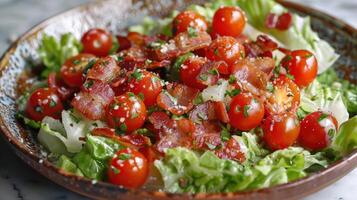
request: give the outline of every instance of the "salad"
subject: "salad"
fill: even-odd
[[[269,187],[293,181],[319,171],[357,148],[357,86],[338,77],[332,66],[339,56],[332,47],[311,29],[310,18],[297,15],[272,0],[217,0],[201,5],[192,5],[182,11],[173,11],[171,15],[162,19],[145,17],[142,24],[129,27],[122,35],[115,35],[101,28],[90,29],[78,40],[70,32],[58,38],[44,34],[37,51],[42,64],[30,67],[19,81],[18,118],[29,128],[35,130],[38,140],[50,161],[64,172],[98,181],[106,181],[129,189],[136,188],[174,193],[213,193],[243,191]]]

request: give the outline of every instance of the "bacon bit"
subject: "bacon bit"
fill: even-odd
[[[286,12],[279,15],[273,13],[269,13],[265,21],[265,26],[270,29],[274,29],[274,28],[279,30],[284,31],[288,30],[292,24],[293,17],[291,13],[287,12]]]
[[[157,100],[158,106],[176,115],[181,115],[186,113],[190,111],[193,107],[193,101],[196,97],[200,90],[192,88],[185,85],[175,83],[173,84],[169,84],[166,91],[161,92],[157,98]]]
[[[174,37],[174,38],[163,44],[157,48],[152,49],[148,49],[148,54],[150,59],[155,60],[161,61],[164,60],[171,60],[179,56],[189,52],[208,47],[211,42],[211,38],[209,34],[206,32],[197,32],[197,36],[191,38],[188,32],[183,32]]]
[[[272,57],[272,52],[278,48],[278,44],[268,37],[269,36],[264,35],[260,35],[256,38],[258,39],[254,42],[250,42],[246,43],[243,44],[245,48],[245,52],[247,57],[251,58],[262,57]]]
[[[63,80],[57,78],[57,74],[54,72],[53,72],[49,74],[48,77],[47,81],[49,88],[55,89],[56,90],[58,94],[61,99],[62,100],[66,100],[71,99],[76,91],[76,89],[72,88],[70,88],[66,87],[64,82],[63,81]]]
[[[105,118],[105,112],[106,108],[110,103],[114,97],[114,92],[108,84],[99,81],[93,80],[87,80],[79,93],[72,99],[71,105],[78,111],[82,114],[89,119],[93,120],[97,120]]]
[[[237,161],[241,163],[243,163],[246,159],[244,152],[242,152],[240,145],[234,138],[230,138],[227,142],[225,142],[222,148],[217,150],[215,150],[215,154],[220,158],[224,159],[228,159]]]
[[[144,46],[146,42],[145,41],[147,36],[141,34],[137,32],[130,32],[127,34],[127,38],[131,43],[133,45],[140,46]]]
[[[154,126],[152,127],[156,130],[160,130],[161,129],[171,121],[170,117],[164,112],[153,112],[148,118],[149,122]]]
[[[139,153],[140,151],[147,159],[149,163],[153,163],[156,160],[160,158],[160,156],[155,150],[153,147],[142,147],[139,149]]]
[[[255,95],[259,96],[263,96],[262,95],[266,89],[266,85],[267,85],[269,79],[267,74],[263,72],[260,68],[256,66],[248,59],[243,59],[245,60],[239,60],[232,66],[231,71],[232,75],[235,77],[240,88],[246,91],[248,91]]]
[[[126,37],[119,35],[115,36],[117,37],[118,43],[119,45],[118,52],[128,49],[131,47],[131,43],[129,39]]]
[[[152,70],[165,67],[170,65],[171,63],[171,61],[169,60],[155,61],[147,60],[144,64],[144,68],[150,70]]]
[[[189,119],[196,123],[199,123],[203,121],[212,120],[216,120],[217,118],[215,110],[215,103],[212,101],[208,101],[206,102],[198,105],[194,107],[194,109],[190,111],[189,115]]]
[[[123,136],[120,137],[122,141],[129,143],[135,146],[140,147],[150,146],[152,145],[150,140],[151,139],[146,136],[140,134],[134,133],[133,133]]]
[[[92,135],[95,136],[100,136],[110,138],[114,138],[116,136],[115,131],[114,129],[108,128],[94,128],[91,132]]]
[[[226,66],[228,65],[226,63],[222,61],[218,62],[213,62],[207,61],[201,68],[201,69],[196,78],[197,81],[202,84],[207,86],[214,85],[218,82],[219,78],[219,74],[218,69],[221,65]]]
[[[257,67],[266,74],[268,75],[268,80],[273,75],[273,71],[275,67],[275,62],[272,58],[264,57],[263,58],[249,59],[249,60],[253,65]]]
[[[225,104],[222,102],[214,102],[215,110],[216,115],[219,120],[224,123],[229,123],[229,118]]]
[[[87,78],[101,81],[105,83],[110,83],[110,82],[118,77],[121,69],[120,68],[117,64],[116,60],[112,57],[110,56],[106,56],[108,57],[101,58],[98,60],[88,72],[87,74]]]
[[[208,150],[206,149],[212,150],[215,148],[219,147],[221,144],[221,139],[220,135],[221,129],[218,123],[214,121],[204,121],[200,124],[195,124],[196,128],[195,131],[192,136],[193,140],[193,147],[194,149],[203,150]]]

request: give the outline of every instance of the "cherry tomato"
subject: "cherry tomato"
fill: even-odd
[[[144,124],[146,117],[146,109],[145,105],[142,100],[133,94],[129,92],[123,95],[115,97],[113,101],[110,104],[107,111],[107,121],[110,127],[114,128],[120,133],[129,133],[139,128]]]
[[[295,114],[290,113],[286,113],[281,115],[272,115],[267,117],[263,122],[262,127],[264,134],[263,138],[268,147],[272,150],[284,149],[290,146],[295,142],[299,135],[300,129],[300,125],[298,120]]]
[[[92,29],[91,29],[85,33],[82,37],[81,41],[83,45],[83,52],[93,54],[97,56],[102,57],[108,55],[113,45],[113,40],[111,34],[106,31],[102,29],[96,28]]]
[[[306,50],[295,50],[297,51],[292,51],[291,54],[284,57],[281,63],[282,66],[287,69],[288,73],[292,75],[294,78],[295,83],[300,87],[305,87],[309,85],[316,78],[318,70],[318,63],[316,57],[310,52]]]
[[[129,49],[131,47],[131,43],[129,39],[128,41],[128,38],[123,36],[118,35],[117,38],[119,46],[118,51],[119,52],[123,50]]]
[[[159,77],[156,75],[150,72],[143,70],[136,69],[131,73],[127,86],[127,90],[137,95],[142,95],[144,102],[146,106],[151,106],[155,104],[156,104],[156,100],[158,95],[161,93],[162,89],[162,85]]]
[[[206,31],[208,26],[206,21],[204,17],[197,13],[193,11],[183,11],[176,16],[173,21],[173,31],[174,35],[176,35],[182,32],[187,32],[190,27],[196,30],[202,31]]]
[[[145,183],[148,177],[149,171],[148,162],[144,155],[138,151],[134,149],[130,148],[126,148],[117,152],[110,162],[110,165],[108,169],[108,178],[110,183],[123,186],[123,187],[131,189],[140,187]]]
[[[191,87],[202,90],[203,89],[207,87],[207,86],[199,82],[196,77],[198,76],[203,65],[206,61],[204,58],[198,57],[200,58],[189,58],[185,61],[181,67],[180,72],[180,78],[183,83],[188,86]]]
[[[295,112],[297,109],[300,103],[300,90],[298,86],[290,79],[287,77],[283,75],[281,75],[281,76],[274,80],[272,84],[273,84],[271,90],[272,94],[267,100],[266,105],[267,113],[270,114],[282,114],[288,112]]]
[[[228,113],[230,121],[230,123],[233,127],[243,131],[247,131],[252,129],[258,126],[261,122],[264,116],[264,106],[262,102],[258,98],[246,93],[242,93],[240,94],[239,94],[233,98],[230,104],[230,108]]]
[[[63,80],[68,86],[73,87],[77,87],[77,88],[81,87],[85,79],[83,75],[83,71],[91,61],[95,59],[95,56],[94,56],[90,54],[84,54],[84,53],[70,58],[62,65],[61,70],[61,76]]]
[[[44,117],[48,116],[57,119],[59,119],[61,115],[61,111],[63,110],[63,106],[58,95],[57,94],[56,90],[51,88],[39,88],[32,93],[28,100],[26,108],[26,114],[32,119],[37,121],[41,121]]]
[[[224,36],[229,36],[236,37],[240,35],[243,31],[246,22],[244,13],[237,7],[222,7],[218,9],[214,15],[212,25],[213,32],[219,35]]]
[[[239,43],[238,42],[235,38],[227,36],[223,36],[225,37],[219,37],[213,41],[209,47],[206,52],[206,56],[209,60],[216,61],[224,61],[229,65],[233,65],[236,61],[241,59],[245,57],[245,53],[244,46]],[[229,74],[229,67],[226,65],[221,65],[218,67],[218,71],[222,74]]]
[[[321,150],[328,147],[336,133],[337,132],[338,124],[337,120],[330,114],[325,113],[318,111],[319,112],[314,112],[308,115],[302,120],[301,125],[301,129],[299,137],[299,143],[305,148],[312,150]]]

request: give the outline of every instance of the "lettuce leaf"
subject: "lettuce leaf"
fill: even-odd
[[[56,161],[56,166],[66,172],[74,174],[78,176],[84,176],[80,169],[78,168],[76,164],[72,162],[70,158],[64,155],[61,155],[57,162]]]
[[[288,10],[273,0],[238,0],[237,3],[246,14],[249,23],[255,28],[274,37],[287,48],[292,50],[301,49],[305,49],[309,50],[314,53],[317,58],[318,62],[318,70],[319,74],[323,72],[333,65],[335,61],[339,58],[339,55],[335,53],[335,50],[325,41],[319,38],[318,34],[312,30],[310,17],[302,17],[296,14],[293,14],[293,23],[291,27],[286,31],[282,31],[271,29],[266,28],[265,23],[266,16],[270,13],[280,14]]]
[[[39,47],[38,51],[40,58],[44,65],[46,69],[42,72],[41,76],[45,78],[51,72],[58,72],[63,63],[69,58],[76,55],[81,51],[82,47],[81,43],[75,38],[73,34],[67,33],[62,35],[58,42],[55,37],[44,34]]]
[[[234,161],[222,159],[218,158],[212,151],[206,151],[201,155],[196,152],[185,148],[177,147],[179,148],[168,149],[163,160],[157,160],[154,164],[159,171],[164,181],[164,190],[173,193],[203,193],[230,192],[270,187],[274,185],[286,183],[303,177],[308,174],[305,170],[314,165],[318,165],[323,168],[327,166],[327,160],[320,154],[312,155],[307,151],[298,147],[291,147],[287,149],[276,151],[255,163],[250,163],[240,164]]]
[[[339,152],[343,155],[350,153],[354,150],[357,149],[357,116],[355,116],[344,123],[340,126],[339,130],[335,139],[332,144],[332,148]]]

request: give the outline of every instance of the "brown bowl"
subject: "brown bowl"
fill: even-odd
[[[73,191],[92,198],[99,199],[187,199],[191,198],[216,199],[297,199],[317,191],[341,178],[357,166],[357,150],[320,172],[299,180],[265,189],[244,192],[213,194],[200,194],[195,196],[163,193],[164,192],[149,192],[141,190],[126,190],[111,184],[103,182],[94,183],[88,179],[74,176],[59,170],[42,155],[40,148],[34,136],[21,125],[15,118],[15,102],[17,95],[17,79],[29,62],[39,61],[36,52],[41,36],[45,33],[57,36],[63,33],[72,32],[78,37],[91,27],[102,27],[108,29],[114,33],[118,33],[130,24],[139,22],[144,15],[165,16],[172,10],[182,8],[191,3],[201,3],[205,1],[193,0],[179,0],[175,1],[159,0],[132,1],[122,0],[110,0],[85,5],[56,16],[49,19],[36,26],[19,38],[8,50],[1,59],[0,64],[0,125],[3,137],[22,160],[43,175],[56,183]],[[335,67],[341,76],[356,83],[357,49],[357,30],[339,20],[316,10],[292,3],[280,1],[281,3],[293,11],[305,15],[311,15],[313,28],[325,39],[336,48],[341,57],[336,63]]]

